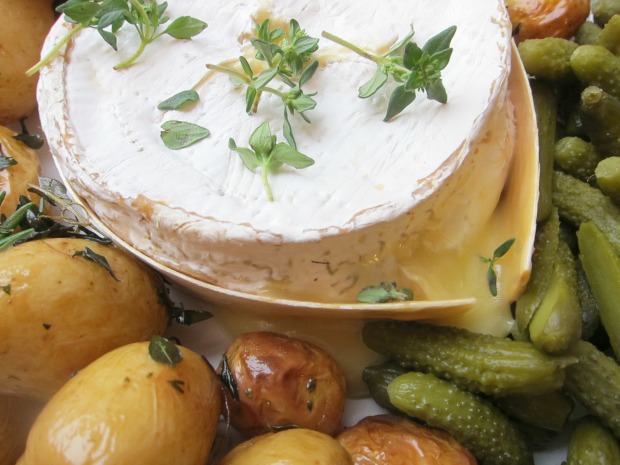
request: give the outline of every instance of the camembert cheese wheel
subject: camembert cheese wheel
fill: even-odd
[[[364,2],[353,0],[173,0],[166,11],[172,19],[188,14],[209,23],[207,29],[189,41],[163,36],[154,41],[131,67],[117,71],[113,67],[133,52],[139,41],[134,29],[125,26],[119,31],[118,52],[106,45],[94,28],[80,31],[58,57],[42,70],[38,94],[42,124],[61,174],[107,226],[125,242],[165,266],[205,282],[233,291],[317,302],[354,302],[361,288],[388,280],[413,289],[416,300],[446,300],[488,292],[482,256],[491,256],[495,247],[509,237],[493,237],[481,246],[479,238],[489,239],[489,221],[499,204],[515,152],[515,115],[509,87],[511,64],[511,25],[502,0],[461,1],[457,0],[387,0]],[[315,55],[320,67],[303,89],[316,94],[317,107],[307,113],[310,124],[297,115],[289,116],[299,150],[316,161],[312,166],[298,170],[286,165],[269,174],[274,199],[268,200],[259,168],[252,172],[229,146],[229,138],[245,148],[253,131],[266,120],[282,142],[283,109],[281,100],[264,92],[257,113],[246,114],[244,86],[235,86],[227,74],[208,71],[206,64],[237,65],[239,55],[260,67],[249,39],[256,36],[256,27],[265,19],[285,29],[292,18],[312,37],[321,38]],[[434,35],[455,24],[457,29],[452,41],[453,55],[442,75],[449,99],[444,105],[426,98],[423,92],[400,114],[388,122],[383,121],[392,87],[387,86],[370,99],[358,99],[358,88],[376,72],[374,63],[321,36],[325,30],[379,55],[414,28],[413,40],[421,46]],[[209,129],[209,137],[180,151],[167,148],[160,137],[162,124],[170,120],[188,121]],[[156,106],[171,95],[195,87],[201,99],[189,109],[161,111]],[[73,26],[61,18],[50,33],[43,52],[52,48]]]

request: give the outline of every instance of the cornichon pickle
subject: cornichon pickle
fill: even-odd
[[[555,143],[554,158],[555,167],[583,181],[589,181],[594,175],[595,170],[601,158],[593,144],[579,137],[568,136],[560,139]]]
[[[565,368],[566,377],[564,388],[568,394],[585,407],[591,414],[599,419],[603,425],[609,428],[616,438],[620,440],[620,367],[615,360],[607,356],[590,343],[585,341],[579,341],[571,350],[571,354],[578,358],[578,362]]]
[[[593,17],[595,21],[598,25],[603,26],[611,19],[611,17],[617,14],[620,14],[620,0],[591,0],[591,9]]]
[[[620,359],[620,258],[613,247],[603,233],[591,221],[582,224],[577,233],[580,251],[580,259],[594,296],[597,301],[601,322],[606,331],[615,354]]]
[[[572,54],[578,46],[576,42],[561,38],[551,37],[536,39],[529,39],[519,43],[518,48],[519,53],[527,73],[532,76],[553,81],[560,81],[569,79],[574,77],[570,62],[570,58]]]
[[[598,43],[598,39],[602,29],[599,25],[593,22],[588,20],[581,24],[575,35],[575,40],[578,44],[583,45],[594,45]]]
[[[599,45],[579,45],[571,56],[570,61],[571,68],[578,79],[587,85],[592,86],[597,86],[613,96],[620,98],[620,58],[603,46]]]
[[[563,366],[567,359],[552,357],[543,353],[534,347],[531,343],[476,333],[463,329],[453,327],[424,324],[418,322],[374,321],[366,324],[363,329],[363,339],[367,346],[389,358],[404,367],[420,371],[431,372],[439,377],[451,380],[462,388],[471,391],[476,391],[491,395],[506,395],[516,393],[526,393],[535,394],[556,390],[562,385],[564,377]]]
[[[588,416],[579,420],[569,439],[566,465],[616,465],[620,464],[620,445],[614,436],[594,418]]]
[[[555,92],[551,85],[542,81],[531,80],[530,85],[533,97],[538,128],[539,150],[539,194],[537,216],[537,221],[541,221],[547,218],[550,213],[552,205],[551,195],[552,185],[552,177],[554,158],[554,149],[556,136],[557,118],[557,100]]]
[[[620,54],[620,15],[614,15],[609,20],[601,31],[597,38],[596,44],[603,46],[616,55]]]
[[[510,417],[514,418],[525,424],[552,431],[559,432],[565,427],[574,408],[574,401],[562,391],[560,390],[538,395],[514,395],[497,398],[492,401]]]
[[[498,409],[474,394],[460,389],[451,383],[428,374],[416,372],[410,372],[397,377],[388,385],[388,395],[391,404],[404,413],[412,417],[423,421],[430,426],[446,430],[474,454],[481,465],[533,465],[533,457],[524,438],[515,426]]]
[[[581,98],[580,111],[581,119],[584,129],[590,140],[602,157],[617,156],[620,154],[620,100],[612,96],[598,87],[594,86],[589,86],[582,91]]]
[[[576,264],[577,278],[577,292],[582,313],[582,339],[588,340],[593,336],[600,325],[600,319],[598,305],[588,282],[580,260],[577,260]]]
[[[602,231],[613,245],[617,253],[620,253],[620,207],[598,189],[565,173],[556,170],[553,177],[553,202],[557,207],[561,218],[578,228],[584,222],[591,221]]]
[[[382,407],[388,410],[393,409],[388,397],[387,390],[389,383],[402,374],[408,372],[408,370],[393,362],[388,361],[381,364],[366,367],[363,371],[362,378],[369,390],[370,396]]]
[[[554,263],[556,258],[559,239],[560,224],[557,209],[553,208],[546,220],[539,223],[535,234],[534,251],[532,258],[531,276],[524,291],[517,301],[515,308],[516,330],[521,334],[526,334],[530,321],[543,299],[552,279]]]
[[[596,182],[600,190],[617,203],[620,203],[620,156],[614,156],[603,159],[599,162],[595,170]]]
[[[540,305],[537,309],[529,325],[530,338],[536,347],[548,353],[561,353],[566,351],[581,337],[582,327],[582,315],[576,289],[577,282],[574,256],[567,244],[563,241],[559,241],[557,252],[557,257],[554,263],[552,280]]]

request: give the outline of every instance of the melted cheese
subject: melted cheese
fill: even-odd
[[[491,230],[515,150],[515,119],[508,86],[511,51],[511,26],[502,1],[383,0],[375,2],[306,0],[228,1],[177,0],[168,7],[171,18],[189,14],[210,23],[208,29],[190,42],[163,37],[148,47],[138,63],[120,72],[112,69],[137,44],[131,28],[122,28],[117,53],[105,45],[95,30],[83,30],[67,50],[41,73],[39,96],[42,123],[61,173],[107,227],[125,242],[165,266],[226,289],[270,297],[319,302],[353,302],[361,287],[387,280],[413,288],[417,299],[430,301],[478,297],[489,319],[474,318],[461,324],[498,334],[507,332],[510,322],[508,304],[519,289],[521,278],[513,276],[501,299],[489,299],[481,256],[490,256],[496,246],[508,238]],[[292,121],[299,149],[317,162],[303,171],[285,167],[270,176],[275,200],[268,202],[260,174],[245,169],[239,156],[227,149],[229,137],[243,147],[254,129],[267,119],[281,140],[282,103],[264,94],[257,115],[247,116],[242,91],[234,88],[225,74],[208,74],[199,88],[200,102],[189,111],[159,111],[156,104],[179,91],[193,86],[205,76],[207,63],[229,63],[248,51],[256,22],[266,17],[283,25],[294,17],[310,35],[318,38],[325,29],[372,51],[383,51],[414,27],[419,45],[448,26],[457,25],[452,60],[442,75],[450,100],[443,106],[422,96],[390,123],[383,123],[388,90],[367,101],[357,98],[357,88],[372,76],[375,65],[322,38],[320,42],[320,67],[307,89],[316,92],[317,108],[309,113],[312,125],[296,117]],[[178,152],[166,149],[159,137],[161,123],[175,119],[191,121],[211,129],[211,137]],[[65,34],[70,26],[59,20],[48,39],[44,53]]]

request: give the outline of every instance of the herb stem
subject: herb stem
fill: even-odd
[[[372,61],[379,64],[381,63],[381,57],[372,54],[343,39],[337,36],[326,31],[322,31],[322,36],[350,50],[354,52],[362,57]]]
[[[152,34],[151,21],[142,4],[137,0],[129,0],[131,4],[135,7],[142,21],[143,27],[138,29],[141,41],[139,48],[127,59],[112,68],[116,70],[120,70],[129,67],[143,52],[146,47],[153,39],[151,36]],[[153,7],[157,8],[156,3]],[[152,0],[151,3],[154,3]]]
[[[268,197],[269,201],[273,202],[274,199],[272,191],[270,185],[268,176],[269,168],[269,160],[268,162],[263,164],[262,169],[262,175],[264,186],[266,190]]]
[[[205,65],[209,70],[226,73],[231,76],[236,77],[242,80],[249,85],[251,83],[251,79],[244,74],[232,68],[218,65],[210,64]]]
[[[143,38],[139,47],[134,54],[129,57],[129,58],[118,64],[113,67],[114,70],[121,70],[130,66],[143,52],[148,43],[148,41]]]
[[[32,67],[26,71],[26,75],[30,77],[37,73],[57,55],[61,48],[65,46],[78,32],[87,27],[86,25],[82,24],[77,24],[72,28],[70,32],[61,39],[40,61]]]

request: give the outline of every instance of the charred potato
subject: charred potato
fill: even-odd
[[[0,465],[14,465],[25,449],[26,440],[28,433],[38,414],[43,407],[43,403],[32,399],[12,396],[0,396]]]
[[[0,206],[0,214],[7,216],[14,212],[18,204],[20,195],[27,195],[27,191],[29,184],[37,185],[40,168],[38,158],[35,152],[23,143],[13,138],[16,132],[0,125],[0,154],[11,159],[16,163],[0,170],[0,192],[5,192],[5,197]],[[0,67],[0,74],[3,72]]]
[[[590,14],[590,0],[506,0],[506,4],[513,27],[513,36],[518,43],[526,39],[549,37],[572,38],[579,27]]]
[[[240,444],[225,455],[218,465],[349,465],[353,463],[349,454],[337,441],[330,436],[313,430],[303,429],[290,429],[274,433],[268,433],[254,437]]]
[[[476,465],[477,461],[471,453],[451,436],[444,431],[419,425],[405,418],[384,414],[364,418],[355,425],[344,430],[336,438],[352,457],[355,464],[394,465]]]
[[[25,452],[18,462],[19,465],[48,465],[98,463],[110,465],[144,464],[153,465],[204,465],[210,452],[220,416],[221,390],[214,370],[201,356],[190,350],[174,345],[160,337],[152,343],[136,342],[116,349],[104,355],[79,372],[52,397],[36,420],[29,434]],[[159,340],[165,341],[165,346],[160,345]]]
[[[34,396],[46,400],[65,383],[73,373],[110,350],[130,342],[145,340],[164,331],[168,321],[167,309],[161,298],[161,280],[144,266],[119,248],[103,245],[83,239],[41,239],[21,244],[0,253],[0,393]],[[106,258],[109,268],[82,255],[86,249]]]
[[[6,123],[18,120],[20,117],[29,115],[36,108],[36,94],[37,76],[28,77],[25,73],[32,66],[38,62],[44,40],[55,19],[52,0],[0,0],[0,50],[0,123]]]
[[[225,411],[232,426],[246,436],[253,436],[284,427],[295,426],[332,434],[340,428],[346,396],[346,389],[344,373],[338,363],[325,351],[311,343],[272,332],[252,332],[240,335],[227,350],[219,369],[220,377],[226,380],[225,399]]]

